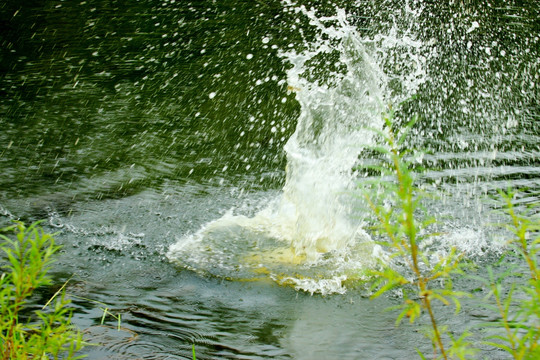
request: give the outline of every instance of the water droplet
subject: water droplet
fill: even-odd
[[[477,21],[473,21],[470,28],[465,32],[469,33],[473,31],[480,26],[478,22]]]

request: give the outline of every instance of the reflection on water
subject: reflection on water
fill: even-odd
[[[369,139],[356,131],[354,117],[373,116],[388,103],[415,97],[404,105],[402,122],[415,112],[421,117],[407,145],[428,150],[421,162],[428,169],[421,180],[425,189],[441,195],[442,205],[435,207],[448,241],[474,250],[485,257],[491,245],[489,195],[511,182],[525,191],[517,201],[523,205],[539,201],[539,113],[539,6],[537,1],[332,1],[262,1],[96,0],[74,1],[50,0],[1,3],[0,13],[0,224],[19,217],[27,221],[48,218],[47,226],[64,246],[56,272],[59,282],[75,273],[70,293],[105,302],[122,315],[124,329],[118,333],[100,324],[101,314],[94,303],[75,299],[77,325],[102,346],[88,349],[89,358],[190,358],[192,342],[200,358],[311,358],[400,358],[417,355],[410,344],[421,344],[422,335],[414,327],[393,328],[393,314],[381,312],[393,299],[366,301],[362,289],[348,289],[344,295],[314,296],[276,284],[312,279],[325,270],[338,279],[347,271],[322,255],[320,267],[293,262],[284,267],[278,260],[289,255],[291,238],[279,256],[247,251],[241,243],[215,240],[214,257],[187,253],[193,273],[169,264],[166,254],[172,245],[205,229],[205,224],[223,218],[229,211],[248,220],[270,208],[276,214],[293,213],[287,234],[313,234],[299,239],[297,248],[329,248],[319,229],[349,229],[334,222],[352,214],[345,197],[319,197],[321,185],[345,190],[353,176],[322,179],[321,173],[349,172],[334,160],[350,150],[335,143],[335,134],[352,136],[350,142]],[[229,265],[268,263],[255,277],[268,279],[268,272],[280,273],[287,281],[229,282],[243,271]],[[476,310],[450,322],[457,332],[468,323],[490,318]],[[292,174],[326,155],[328,160],[299,181]],[[265,238],[256,232],[240,239],[256,245]],[[355,86],[372,74],[372,88]],[[488,358],[503,358],[498,352],[485,353]],[[205,259],[213,271],[199,267]]]
[[[77,2],[52,1],[2,5],[2,17],[9,26],[2,36],[4,45],[0,112],[2,120],[2,166],[9,175],[2,178],[2,189],[10,188],[17,197],[53,191],[83,198],[128,195],[146,187],[155,187],[167,180],[183,182],[187,179],[214,183],[231,182],[247,187],[279,182],[281,159],[278,151],[294,126],[296,104],[282,104],[288,97],[283,80],[283,65],[278,57],[275,38],[284,26],[279,2],[268,5],[240,2],[215,5],[211,2],[168,2],[148,0],[129,3],[93,0]]]
[[[90,1],[72,2],[54,1],[3,4],[0,11],[3,26],[2,43],[0,120],[2,125],[0,163],[4,174],[1,183],[3,201],[31,194],[54,206],[56,201],[44,196],[51,193],[69,203],[71,198],[97,198],[129,195],[148,187],[159,187],[165,182],[183,182],[187,179],[218,184],[231,183],[242,188],[279,188],[284,182],[284,145],[295,129],[299,108],[293,99],[303,92],[287,91],[287,63],[277,53],[293,50],[299,54],[318,37],[317,27],[309,25],[310,18],[297,13],[294,8],[278,1],[213,3],[146,0],[127,5],[120,1]],[[408,103],[408,113],[420,113],[423,119],[411,143],[431,151],[427,164],[434,169],[455,170],[441,173],[443,183],[466,182],[490,179],[483,191],[499,186],[491,181],[515,180],[536,187],[533,165],[538,153],[538,127],[534,126],[538,116],[538,4],[530,0],[523,4],[505,1],[453,1],[443,4],[409,0],[404,7],[389,1],[344,4],[348,21],[364,39],[372,39],[375,59],[388,78],[389,101],[410,95],[410,84],[421,82],[415,101]],[[338,51],[313,57],[302,75],[310,81],[329,81],[343,71]],[[335,16],[335,5],[320,1],[305,1],[306,9],[315,6],[314,16]],[[402,42],[390,45],[391,39]]]

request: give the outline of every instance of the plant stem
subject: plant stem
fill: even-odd
[[[504,325],[505,331],[506,331],[508,340],[511,346],[511,353],[516,360],[521,358],[517,353],[517,348],[516,344],[514,340],[514,336],[509,326],[509,323],[506,311],[501,303],[500,293],[498,289],[497,290],[497,285],[493,285],[493,289],[495,297],[497,307],[501,316],[502,321]]]
[[[434,314],[428,296],[426,296],[423,300],[426,308],[428,311],[434,332],[437,343],[441,351],[441,353],[444,359],[447,360],[447,355],[443,344]]]
[[[416,236],[417,234],[414,219],[414,212],[413,189],[411,185],[412,181],[407,171],[402,170],[403,165],[400,160],[400,156],[395,142],[395,138],[392,132],[390,132],[389,142],[390,142],[394,166],[399,186],[399,196],[401,199],[405,217],[404,222],[407,237],[409,241],[410,253],[412,260],[412,269],[417,278],[417,283],[423,303],[429,314],[435,337],[436,342],[444,359],[448,359],[441,337],[433,311],[429,297],[428,282],[424,277],[420,269],[418,256],[419,252]]]

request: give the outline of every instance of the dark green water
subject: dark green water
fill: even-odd
[[[350,125],[352,114],[363,114],[362,108],[341,99],[362,99],[346,92],[364,79],[360,73],[351,78],[348,69],[359,71],[354,55],[366,51],[380,72],[381,101],[391,103],[415,96],[403,109],[404,115],[421,114],[408,146],[426,149],[424,185],[443,197],[437,213],[449,220],[442,226],[452,241],[466,248],[482,246],[486,262],[497,250],[490,247],[490,200],[495,190],[511,185],[524,189],[519,204],[537,203],[540,196],[540,59],[540,9],[537,1],[337,1],[302,1],[306,8],[315,7],[314,18],[336,15],[336,6],[346,12],[347,26],[330,20],[337,32],[353,31],[362,48],[339,47],[346,37],[323,33],[289,2],[264,0],[196,1],[153,0],[5,1],[0,6],[0,226],[15,218],[27,221],[42,219],[64,247],[55,273],[59,284],[74,274],[69,293],[107,303],[113,312],[122,314],[122,331],[99,325],[102,314],[95,303],[75,299],[75,321],[99,347],[88,347],[89,359],[189,359],[193,342],[199,359],[248,359],[271,358],[312,359],[398,359],[416,356],[415,345],[429,352],[430,346],[415,326],[394,327],[394,314],[382,312],[395,299],[368,300],[361,289],[348,289],[347,293],[323,296],[279,285],[270,279],[256,282],[229,281],[230,274],[187,270],[169,261],[168,248],[231,210],[250,217],[280,195],[286,181],[287,153],[283,148],[304,118],[314,119],[308,143],[318,146]],[[491,316],[475,308],[447,321],[457,331]],[[313,55],[297,73],[291,64],[296,56],[312,50],[325,41],[333,50]],[[484,354],[491,359],[506,358],[492,349]],[[295,74],[303,78],[302,89],[294,81]],[[339,92],[323,93],[341,85]],[[351,50],[343,61],[342,49]]]

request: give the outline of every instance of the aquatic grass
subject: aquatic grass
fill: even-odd
[[[477,352],[466,339],[470,335],[466,333],[455,340],[445,326],[440,325],[434,310],[434,303],[439,302],[445,305],[454,304],[456,313],[460,311],[461,305],[460,298],[471,297],[470,293],[454,289],[452,278],[462,272],[463,256],[453,247],[447,254],[433,253],[421,246],[423,241],[437,234],[430,229],[437,220],[428,214],[423,205],[423,200],[430,196],[415,185],[415,173],[420,167],[414,169],[411,160],[417,157],[413,152],[402,148],[408,134],[417,120],[416,116],[397,134],[393,128],[394,110],[390,108],[383,115],[385,126],[382,131],[375,130],[383,144],[370,149],[379,155],[378,162],[368,164],[369,170],[379,172],[380,178],[359,183],[362,198],[375,217],[371,232],[387,254],[386,259],[380,261],[380,268],[372,271],[373,279],[372,286],[373,292],[372,299],[394,290],[399,290],[404,301],[391,309],[400,311],[395,322],[398,326],[405,317],[413,324],[424,313],[428,313],[430,325],[426,332],[433,345],[434,354],[446,360],[452,356],[465,359]],[[357,169],[364,170],[365,166],[361,163]],[[444,340],[445,335],[450,340]],[[423,359],[423,354],[417,350]]]
[[[75,355],[84,345],[81,332],[71,325],[72,310],[69,306],[70,300],[66,299],[64,286],[54,295],[55,301],[50,300],[39,310],[30,311],[29,300],[38,288],[51,284],[51,278],[47,275],[53,261],[53,256],[58,250],[60,246],[55,245],[53,235],[44,232],[37,222],[27,227],[22,222],[18,222],[13,225],[0,230],[1,249],[4,255],[0,285],[0,359],[4,360],[27,359],[78,359],[84,357]],[[14,240],[3,234],[14,233]]]
[[[78,296],[71,294],[70,295],[71,297],[83,300],[98,305],[100,310],[102,311],[102,315],[100,325],[104,325],[106,317],[109,316],[116,320],[117,324],[117,329],[119,332],[122,328],[121,323],[121,314],[119,313],[117,314],[111,313],[109,305],[100,301],[95,300],[84,297]],[[132,330],[127,330],[130,331]]]

